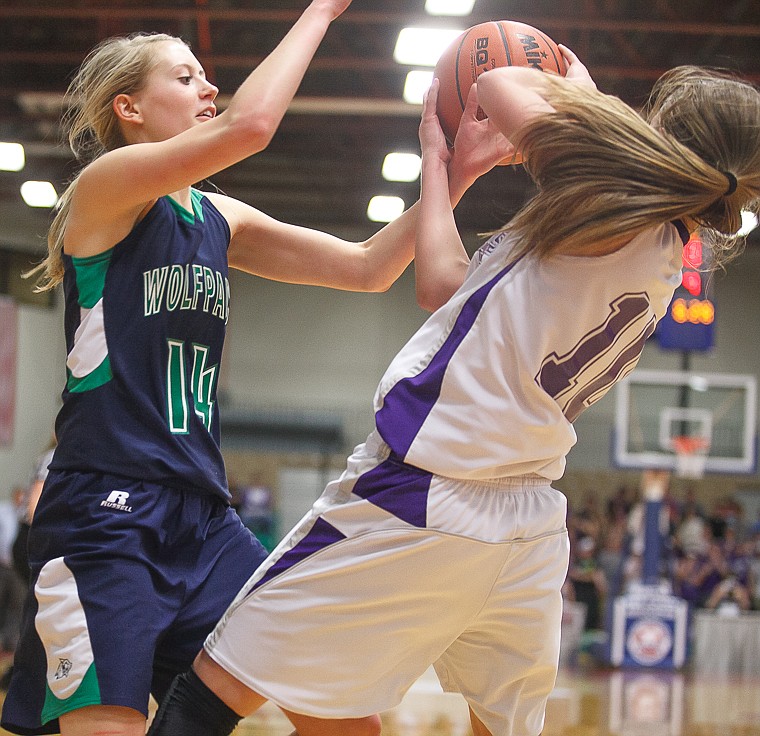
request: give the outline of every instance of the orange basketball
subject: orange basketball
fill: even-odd
[[[502,20],[485,22],[471,27],[461,35],[443,52],[435,67],[435,75],[440,81],[437,105],[437,112],[441,125],[449,143],[453,143],[470,89],[481,73],[498,67],[509,66],[524,66],[564,76],[566,69],[564,60],[555,42],[538,29],[521,22]]]

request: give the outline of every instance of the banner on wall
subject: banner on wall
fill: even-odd
[[[16,398],[16,373],[18,326],[17,305],[12,298],[5,296],[0,296],[0,446],[9,446],[13,440]]]

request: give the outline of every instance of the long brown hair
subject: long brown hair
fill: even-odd
[[[520,132],[518,146],[528,150],[526,168],[538,186],[538,192],[504,228],[517,236],[515,257],[532,251],[540,257],[561,250],[582,253],[585,246],[614,241],[622,242],[657,224],[688,217],[700,224],[702,237],[712,248],[718,264],[735,254],[743,241],[734,234],[740,229],[742,209],[758,212],[760,205],[760,92],[750,84],[722,72],[687,66],[673,69],[656,82],[643,116],[616,98],[579,85],[564,84],[549,78],[547,98],[557,112],[536,118]]]
[[[141,89],[148,74],[156,64],[154,51],[156,43],[169,41],[185,44],[180,38],[164,34],[148,34],[140,33],[125,37],[113,37],[102,42],[88,54],[68,88],[65,99],[67,107],[62,119],[63,130],[71,148],[82,168],[106,152],[126,145],[112,106],[113,99],[120,94],[133,94]],[[63,280],[62,248],[72,197],[77,181],[76,176],[61,196],[56,207],[56,213],[48,233],[48,255],[40,264],[23,276],[27,277],[42,271],[36,286],[37,291],[50,290]]]

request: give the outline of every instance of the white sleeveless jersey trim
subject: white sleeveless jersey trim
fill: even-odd
[[[552,480],[562,476],[566,455],[577,439],[571,422],[636,366],[644,344],[665,312],[680,279],[683,243],[676,227],[669,223],[643,233],[614,254],[590,257],[555,256],[539,261],[527,256],[510,265],[511,240],[503,233],[493,236],[475,255],[463,285],[448,303],[435,312],[395,357],[381,381],[374,402],[377,429],[392,451],[406,462],[439,475],[458,478],[484,479],[535,473]]]
[[[82,378],[93,372],[107,357],[108,353],[103,314],[103,300],[101,297],[91,309],[80,307],[80,323],[75,333],[74,344],[66,360],[66,365],[75,378]]]

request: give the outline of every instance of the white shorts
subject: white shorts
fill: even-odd
[[[567,572],[569,545],[565,525],[567,500],[543,478],[527,477],[472,482],[438,477],[392,458],[374,435],[354,452],[342,477],[329,484],[323,496],[245,585],[205,644],[206,653],[241,682],[286,710],[322,718],[358,718],[393,708],[432,663],[445,690],[461,692],[477,716],[496,736],[533,736],[542,732],[546,702],[556,680],[562,605],[560,591]]]

